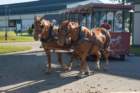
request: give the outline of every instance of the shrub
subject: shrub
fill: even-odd
[[[27,31],[29,35],[32,35],[33,34],[33,30],[30,26],[29,29]]]

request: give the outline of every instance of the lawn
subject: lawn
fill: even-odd
[[[32,47],[28,46],[14,46],[8,45],[10,46],[6,45],[0,45],[0,54],[3,54],[15,52],[24,51],[32,49]]]
[[[130,53],[137,55],[140,55],[140,47],[131,47],[130,49]]]
[[[16,36],[16,34],[12,31],[8,31],[8,38],[9,39],[5,40],[5,32],[4,31],[0,31],[0,42],[29,42],[34,41],[33,37],[31,36],[30,36],[23,34],[22,36],[20,35],[21,36]]]

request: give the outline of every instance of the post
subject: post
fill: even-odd
[[[129,30],[130,34],[131,32],[132,40],[132,46],[134,43],[134,37],[133,39],[134,35],[133,37],[134,33],[133,30],[134,32],[134,27],[133,29],[134,25],[133,21],[135,21],[133,19],[134,11],[132,8],[130,11],[129,9],[130,17],[130,21],[129,25],[130,23]]]
[[[7,33],[8,27],[9,15],[9,11],[10,13],[8,6],[9,5],[5,5],[5,40],[9,39],[8,38],[8,31]]]
[[[4,10],[5,8],[5,40],[7,40],[7,6],[5,6]]]
[[[115,11],[113,11],[113,27],[112,25],[113,29],[113,32],[115,32]]]
[[[125,32],[125,18],[124,20],[125,16],[124,6],[125,4],[125,0],[122,0],[123,9],[122,10],[122,31]]]

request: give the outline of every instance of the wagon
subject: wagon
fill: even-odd
[[[111,36],[110,49],[110,56],[115,57],[113,56],[118,57],[122,60],[125,60],[126,55],[130,54],[129,53],[130,43],[130,33],[128,32],[110,32]]]
[[[133,9],[133,6],[131,5],[113,4],[98,4],[91,3],[84,5],[80,5],[76,7],[67,9],[63,15],[65,19],[68,19],[72,21],[78,21],[80,24],[85,26],[89,28],[99,27],[104,20],[107,20],[107,24],[108,22],[111,26],[110,32],[111,36],[110,52],[110,56],[117,57],[118,57],[123,60],[125,59],[126,55],[128,55],[130,46],[130,39],[132,32],[133,25],[132,24],[132,15],[129,11]]]

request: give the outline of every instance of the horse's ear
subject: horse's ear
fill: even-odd
[[[39,21],[43,18],[41,16],[35,16],[35,20]]]

